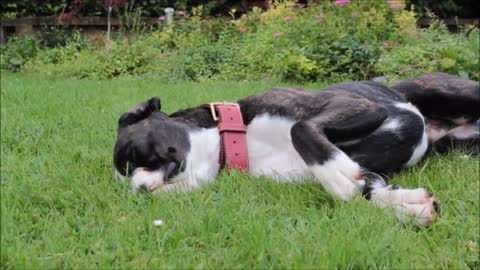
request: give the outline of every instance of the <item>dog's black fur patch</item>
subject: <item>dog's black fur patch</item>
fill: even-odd
[[[469,122],[475,122],[480,116],[480,111],[479,107],[480,101],[480,87],[478,82],[443,73],[431,73],[413,79],[400,82],[392,86],[391,88],[404,95],[406,99],[418,107],[424,116],[428,118],[449,122],[453,119],[462,117],[466,118]]]

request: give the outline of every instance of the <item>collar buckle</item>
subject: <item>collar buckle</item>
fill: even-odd
[[[211,102],[213,103],[209,103],[209,105],[212,117],[215,122],[219,121],[219,118],[217,113],[215,109],[216,106],[225,105],[231,106],[235,106],[235,107],[239,108],[239,104],[238,103],[228,102]]]

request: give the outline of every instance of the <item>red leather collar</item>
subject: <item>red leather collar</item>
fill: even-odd
[[[209,104],[213,119],[218,122],[218,129],[220,133],[221,140],[220,145],[220,164],[222,168],[226,168],[227,171],[235,170],[239,170],[243,172],[247,172],[249,168],[247,143],[246,138],[246,129],[238,103],[216,102]]]

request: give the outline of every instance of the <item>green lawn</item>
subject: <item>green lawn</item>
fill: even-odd
[[[164,111],[168,112],[210,101],[231,100],[269,88],[273,83],[208,82],[165,85],[151,78],[119,79],[108,81],[82,81],[23,76],[2,72],[1,93],[1,269],[33,268],[315,268],[452,268],[479,269],[479,160],[459,153],[442,157],[433,155],[414,167],[396,176],[392,181],[406,187],[424,186],[432,191],[443,205],[443,217],[429,229],[418,229],[412,226],[399,224],[391,211],[379,209],[360,197],[349,203],[333,200],[318,184],[279,184],[265,178],[254,178],[237,175],[223,175],[214,183],[189,193],[152,195],[129,193],[127,184],[122,184],[113,176],[112,155],[117,120],[121,113],[137,103],[155,95],[162,97]],[[164,225],[156,228],[152,222],[162,218]]]

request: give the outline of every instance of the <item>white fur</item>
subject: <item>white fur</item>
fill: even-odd
[[[148,171],[141,167],[136,169],[132,172],[132,176],[131,187],[133,191],[137,191],[138,190],[142,187],[144,187],[151,191],[155,190],[158,186],[159,184],[163,183],[164,174],[163,170]]]
[[[257,117],[247,126],[247,142],[250,168],[249,169],[250,174],[257,176],[262,175],[266,175],[275,179],[285,181],[295,180],[304,176],[308,173],[308,168],[305,162],[294,148],[292,143],[290,130],[295,122],[285,118],[272,116],[265,114]]]
[[[314,165],[309,168],[305,162],[294,148],[291,138],[291,129],[295,122],[286,118],[264,114],[255,118],[247,127],[247,140],[250,164],[250,173],[253,175],[265,175],[280,181],[294,181],[313,175],[324,187],[329,192],[344,200],[352,198],[357,191],[363,181],[354,180],[360,176],[360,166],[349,158],[347,155],[339,151],[336,156],[325,163],[321,165]]]
[[[381,208],[390,207],[394,209],[397,217],[400,221],[405,222],[409,221],[413,219],[416,223],[427,226],[432,224],[436,217],[434,206],[435,198],[430,196],[428,192],[423,188],[413,189],[395,189],[393,190],[388,187],[373,189],[371,200],[375,205]]]
[[[115,170],[115,174],[123,183],[126,179],[126,176],[122,175],[116,168]]]
[[[220,136],[216,126],[215,128],[203,129],[190,133],[189,136],[191,147],[186,159],[186,167],[184,171],[171,179],[175,184],[177,189],[180,185],[182,189],[187,189],[195,187],[212,180],[216,177],[220,168],[219,160],[220,144]],[[167,189],[171,190],[173,186],[169,186]]]
[[[421,141],[416,145],[412,155],[409,160],[406,164],[406,166],[411,166],[419,162],[425,154],[428,148],[428,137],[426,132],[424,131],[422,135]]]
[[[360,187],[364,184],[364,181],[359,181],[361,174],[361,170],[359,165],[342,152],[338,152],[333,158],[321,165],[315,165],[310,168],[316,178],[323,186],[327,191],[343,200],[349,200],[358,192]]]
[[[469,124],[471,125],[465,125],[457,127],[448,131],[447,136],[453,137],[459,139],[466,139],[474,137],[478,137],[480,133],[479,126],[474,124]]]
[[[396,103],[393,105],[397,107],[398,108],[399,108],[413,112],[422,118],[423,122],[424,121],[424,117],[423,116],[418,109],[418,108],[413,105],[409,102],[407,103]]]
[[[395,106],[402,109],[410,111],[416,114],[422,119],[424,131],[420,140],[416,146],[409,160],[405,165],[406,166],[411,166],[419,162],[423,156],[424,156],[428,148],[428,136],[426,131],[425,130],[425,121],[423,116],[420,112],[415,106],[410,103],[396,103]]]
[[[466,125],[469,121],[470,120],[464,117],[458,117],[460,118],[455,118],[450,120],[457,125],[461,126],[462,125]]]
[[[394,118],[390,119],[389,119],[378,129],[386,131],[387,130],[395,131],[399,129],[401,127],[401,123],[399,119]]]
[[[342,199],[347,200],[353,197],[363,182],[356,180],[360,175],[360,166],[349,158],[347,155],[339,151],[336,156],[325,163],[321,165],[314,165],[309,168],[305,162],[294,148],[291,138],[291,129],[295,121],[280,117],[264,114],[255,118],[248,126],[247,131],[247,137],[250,165],[250,173],[253,175],[265,175],[281,181],[293,181],[313,175],[324,187],[328,191]]]

